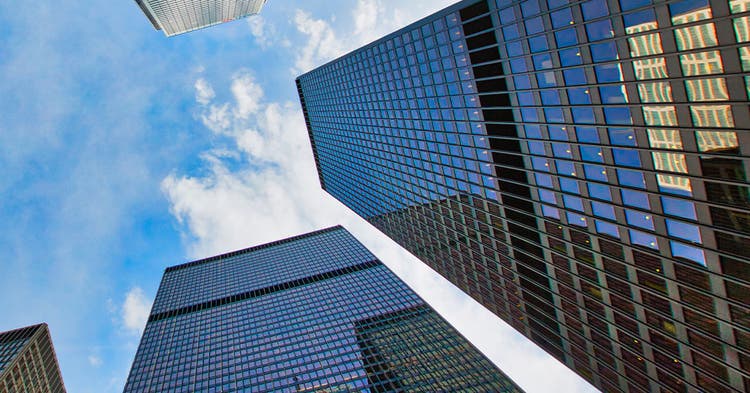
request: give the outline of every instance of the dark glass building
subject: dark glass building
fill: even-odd
[[[511,381],[342,227],[335,227],[166,269],[125,388],[125,392],[368,392],[521,392]]]
[[[463,1],[297,78],[297,86],[323,188],[597,387],[607,392],[725,392],[750,390],[750,183],[750,116],[747,96],[750,89],[750,0],[587,0]]]
[[[47,324],[40,324],[6,332],[0,333],[0,393],[26,392],[43,393],[65,393],[65,389]]]

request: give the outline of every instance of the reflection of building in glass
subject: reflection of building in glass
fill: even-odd
[[[125,388],[125,392],[177,391],[328,392],[462,391],[469,392],[521,392],[518,388],[486,358],[346,231],[339,226],[247,249],[167,268]],[[418,337],[430,339],[429,343],[418,341]]]
[[[165,35],[170,36],[181,34],[203,28],[243,18],[260,12],[266,0],[135,0],[138,5],[153,25],[155,29],[164,31]]]
[[[750,390],[750,307],[750,185],[747,178],[750,117],[746,84],[750,67],[749,0],[682,0],[661,2],[622,0],[569,2],[556,0],[488,1],[464,1],[299,77],[297,84],[323,188],[596,386],[606,391],[701,391],[722,392]]]
[[[48,328],[46,324],[37,325],[11,331],[0,333],[0,392],[6,393],[17,392],[52,393],[64,393],[65,391],[59,367]]]

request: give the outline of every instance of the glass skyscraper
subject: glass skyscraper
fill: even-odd
[[[26,392],[43,393],[65,393],[65,389],[47,324],[40,324],[6,332],[0,333],[0,393]]]
[[[750,391],[750,272],[750,118],[748,96],[750,89],[750,0],[587,0],[466,0],[456,4],[297,78],[297,85],[322,187],[598,388],[610,392],[713,392]]]
[[[125,388],[125,392],[453,392],[521,392],[511,381],[342,227],[334,227],[255,247],[167,268],[161,283]]]
[[[260,12],[267,0],[135,0],[138,5],[155,28],[164,32],[166,36],[172,36],[246,17]]]

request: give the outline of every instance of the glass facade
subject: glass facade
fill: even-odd
[[[597,387],[605,391],[724,392],[750,390],[750,200],[749,167],[750,0],[580,0],[470,1],[459,3],[297,78],[297,85],[322,187]]]
[[[41,324],[6,332],[0,333],[0,393],[26,392],[45,393],[66,393],[47,324]]]
[[[166,36],[172,36],[223,23],[246,17],[260,12],[266,0],[135,0],[138,5],[156,29],[164,32]]]
[[[407,391],[520,392],[518,388],[486,358],[412,291],[343,228],[335,227],[256,247],[168,268],[163,278],[125,388],[125,392],[157,391],[162,392],[403,392]]]

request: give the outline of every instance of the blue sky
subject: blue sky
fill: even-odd
[[[592,388],[424,266],[319,189],[294,84],[295,76],[451,3],[447,1],[417,0],[406,2],[380,0],[283,2],[269,1],[262,15],[168,39],[153,29],[133,1],[46,1],[38,2],[0,2],[0,240],[0,331],[45,321],[49,324],[68,391],[73,392],[121,392],[164,267],[341,223],[528,391],[584,391]]]

